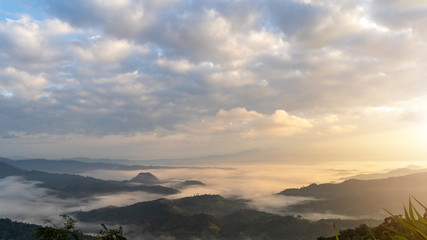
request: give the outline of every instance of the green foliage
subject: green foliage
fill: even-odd
[[[412,203],[411,199],[409,199],[409,203],[408,210],[405,206],[404,209],[405,217],[400,216],[398,215],[394,215],[389,212],[390,215],[399,223],[399,227],[395,228],[390,228],[390,230],[396,234],[392,239],[395,240],[395,239],[408,240],[412,239],[417,240],[427,240],[427,221],[426,217],[427,209],[421,202],[414,198],[420,206],[424,208],[424,215],[421,215],[419,211],[415,207]]]
[[[50,220],[45,220],[45,223],[48,223],[52,226],[42,227],[38,228],[35,233],[35,236],[41,239],[42,240],[76,240],[83,239],[83,233],[82,231],[75,228],[75,225],[76,221],[69,216],[64,214],[62,215],[61,215],[63,222],[63,226],[59,227],[56,225]]]
[[[75,228],[76,221],[68,215],[64,214],[62,216],[63,226],[60,227],[56,225],[50,220],[45,220],[45,223],[48,223],[52,226],[41,227],[37,228],[34,235],[41,240],[87,240],[91,239],[100,240],[127,240],[123,235],[123,230],[121,226],[117,229],[111,229],[107,228],[104,224],[101,224],[102,228],[99,233],[96,237],[89,236],[84,234],[82,230]]]
[[[117,229],[111,229],[107,228],[105,224],[101,224],[102,228],[99,233],[99,234],[96,238],[96,240],[126,240],[126,239],[123,235],[123,229],[121,226]]]
[[[423,215],[416,209],[410,197],[408,208],[404,207],[404,216],[400,215],[396,215],[386,210],[390,215],[390,217],[384,219],[383,223],[376,227],[371,228],[364,224],[361,225],[357,228],[340,231],[338,235],[335,230],[335,236],[327,238],[323,237],[318,238],[318,240],[377,240],[427,240],[427,209],[421,202],[414,198],[415,201],[423,208],[425,213]]]

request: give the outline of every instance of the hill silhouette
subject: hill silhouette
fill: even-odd
[[[0,162],[0,178],[11,176],[19,176],[30,181],[37,181],[36,186],[49,189],[55,194],[60,197],[66,198],[69,197],[89,197],[95,194],[104,194],[120,192],[141,191],[162,194],[174,194],[178,193],[178,190],[168,187],[156,185],[157,186],[138,185],[130,184],[126,181],[121,181],[103,180],[90,177],[85,177],[78,175],[50,173],[32,170],[33,171],[24,170],[8,164]]]
[[[159,179],[152,174],[148,172],[141,172],[135,177],[130,180],[130,182],[139,183],[147,185],[153,185],[160,184],[160,183]]]
[[[348,177],[343,178],[340,180],[348,180],[352,179],[363,180],[367,180],[380,179],[392,177],[396,177],[408,175],[416,173],[427,172],[427,169],[419,166],[413,165],[408,165],[407,167],[390,170],[384,173],[382,173],[360,174]]]
[[[77,174],[97,170],[136,170],[159,169],[169,169],[177,167],[163,166],[147,166],[131,164],[129,165],[121,164],[113,162],[85,162],[77,160],[72,159],[58,160],[36,159],[10,160],[12,159],[4,158],[0,157],[0,162],[4,163],[26,170],[34,170],[55,173],[62,173]],[[123,162],[129,163],[127,160]]]
[[[406,201],[411,194],[420,200],[427,199],[427,194],[424,183],[427,181],[427,173],[416,173],[405,176],[385,178],[386,179],[364,180],[349,180],[336,184],[329,183],[325,184],[312,184],[308,186],[300,188],[286,189],[278,194],[289,196],[298,196],[314,198],[313,200],[308,200],[289,206],[286,211],[302,213],[330,213],[339,214],[357,217],[365,217],[367,216],[384,218],[387,214],[383,211],[384,208],[393,212],[401,212],[402,203]]]

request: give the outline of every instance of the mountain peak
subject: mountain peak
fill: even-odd
[[[148,172],[140,172],[137,176],[131,179],[130,182],[141,183],[147,185],[153,185],[160,184],[160,181],[152,174]]]

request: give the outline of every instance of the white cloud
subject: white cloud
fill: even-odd
[[[185,73],[195,68],[197,66],[185,59],[175,60],[171,60],[163,58],[159,58],[158,60],[157,58],[156,64],[162,67],[164,67],[172,70],[173,72],[178,73]]]
[[[22,71],[9,67],[8,68],[0,69],[0,79],[2,79],[0,82],[0,89],[4,89],[3,91],[4,95],[14,96],[20,99],[31,100],[37,100],[43,97],[47,97],[49,93],[43,89],[50,83],[41,74],[37,75],[33,75],[27,72]]]
[[[291,136],[310,129],[325,135],[335,131],[355,134],[369,130],[367,120],[394,128],[379,115],[412,117],[411,100],[425,96],[427,85],[425,78],[427,44],[425,40],[426,10],[424,1],[305,1],[204,1],[165,0],[161,1],[129,0],[111,1],[90,0],[62,1],[42,0],[38,6],[31,4],[41,15],[14,13],[14,19],[0,19],[0,109],[2,113],[0,131],[1,136],[23,138],[38,134],[57,135],[75,133],[84,136],[150,136],[148,140],[160,145],[161,139],[176,137],[181,140],[188,136],[202,135],[205,141],[223,141],[228,137],[260,140],[263,136]],[[400,110],[393,113],[363,110],[380,106],[395,107]],[[360,125],[352,115],[365,119]]]
[[[125,40],[101,39],[103,38],[94,37],[96,38],[90,38],[88,42],[73,47],[73,51],[81,60],[98,64],[117,62],[119,62],[125,59],[131,55],[136,53],[143,54],[147,53],[149,51],[147,48],[136,46],[129,42]]]
[[[306,130],[314,126],[309,120],[292,115],[289,115],[285,110],[277,110],[271,115],[262,114],[255,111],[249,111],[244,108],[235,108],[227,111],[222,109],[217,112],[215,116],[194,121],[184,124],[175,126],[179,130],[194,135],[226,134],[234,135],[236,134],[241,137],[247,137],[252,138],[270,136],[289,136],[306,131]]]
[[[74,29],[73,27],[66,22],[63,22],[58,19],[48,19],[42,22],[42,28],[43,34],[48,35],[62,35],[78,33],[83,32],[80,30]]]
[[[13,61],[22,61],[26,62],[37,61],[45,61],[52,60],[56,53],[53,49],[51,49],[46,38],[41,33],[39,24],[29,16],[25,15],[20,19],[16,20],[7,19],[5,23],[0,23],[0,38],[1,44],[0,48],[3,52],[3,57],[9,58]]]

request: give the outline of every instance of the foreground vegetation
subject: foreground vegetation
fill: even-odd
[[[415,207],[410,198],[408,208],[404,207],[404,216],[393,214],[387,211],[390,215],[390,217],[384,219],[383,223],[376,227],[368,227],[365,223],[354,229],[348,229],[340,232],[335,236],[327,238],[323,237],[319,237],[318,240],[390,240],[427,240],[427,208],[415,198],[414,199],[424,210],[423,216]]]
[[[76,221],[69,216],[64,214],[65,215],[61,215],[63,222],[63,226],[59,226],[55,225],[52,221],[46,219],[46,222],[50,224],[50,226],[40,227],[35,230],[34,236],[41,240],[103,240],[127,240],[123,235],[123,230],[121,226],[117,229],[111,229],[107,228],[104,224],[101,224],[102,228],[99,232],[95,237],[87,235],[86,236],[82,230],[75,228]]]
[[[319,240],[414,240],[427,240],[427,209],[422,203],[415,199],[424,210],[423,216],[413,204],[410,198],[408,208],[404,207],[404,216],[400,215],[395,215],[389,212],[390,217],[384,219],[383,223],[376,227],[368,227],[365,223],[354,229],[349,229],[341,231],[335,236],[327,238],[323,237],[316,238]],[[257,225],[247,220],[254,217],[253,210],[238,210],[234,214],[239,224],[226,230],[228,233],[224,232],[218,235],[218,231],[222,231],[219,226],[212,224],[216,221],[213,217],[203,214],[198,214],[196,221],[199,226],[207,216],[210,230],[217,232],[216,238],[221,239],[227,239],[227,235],[233,238],[243,237],[242,233],[244,232],[250,236],[258,234],[260,229],[272,228],[273,233],[284,226],[289,227],[295,227],[294,219],[281,226],[271,223],[271,217],[264,213],[261,218],[257,213]],[[58,227],[51,222],[52,226],[37,228],[35,236],[43,240],[81,240],[85,239],[106,240],[127,240],[123,235],[123,229],[109,229],[102,223],[103,228],[96,237],[85,237],[81,230],[75,230],[75,220],[66,215],[62,215],[64,223],[62,227]],[[288,239],[289,235],[284,236],[264,235],[261,239]],[[213,239],[214,235],[203,235],[198,237]],[[246,231],[242,231],[242,225],[245,225]],[[313,229],[309,228],[305,230],[309,232]],[[202,227],[198,230],[207,230]]]
[[[382,223],[375,227],[370,227],[366,224],[373,226],[379,224],[359,219],[357,224],[364,223],[353,229],[342,230],[333,237],[317,237],[333,235],[332,221],[341,229],[357,226],[354,220],[331,220],[309,221],[301,217],[283,216],[252,210],[245,207],[245,203],[239,200],[227,200],[218,195],[202,195],[173,200],[162,199],[140,203],[124,207],[111,207],[85,212],[74,213],[79,219],[85,222],[105,222],[109,224],[126,225],[127,238],[132,239],[144,235],[156,239],[160,237],[171,237],[175,239],[282,239],[355,240],[427,240],[427,213],[423,214],[413,204],[414,200],[410,198],[408,208],[404,207],[404,215],[396,215],[389,212],[390,216],[384,219]],[[76,220],[66,215],[62,215],[62,224],[56,225],[48,220],[44,226],[15,222],[9,219],[0,219],[0,240],[11,239],[20,240],[126,240],[122,227],[112,230],[101,223],[101,230],[95,235],[89,235],[76,228]],[[415,199],[418,205],[426,212],[427,208],[420,202]],[[139,231],[128,227],[135,226]]]

